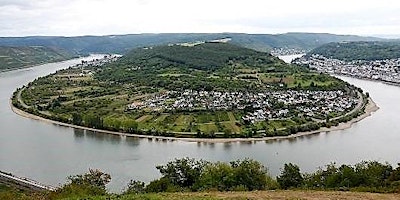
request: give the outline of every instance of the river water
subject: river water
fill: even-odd
[[[366,160],[386,161],[393,165],[400,162],[400,125],[398,116],[400,112],[400,87],[393,86],[381,83],[345,77],[339,77],[367,91],[380,108],[371,116],[354,125],[350,129],[330,132],[277,141],[220,143],[215,144],[190,142],[153,140],[113,136],[60,126],[21,117],[13,113],[10,108],[9,99],[15,89],[25,84],[39,76],[43,76],[53,72],[58,69],[80,62],[81,58],[61,63],[41,65],[33,68],[0,73],[0,170],[10,172],[16,175],[30,178],[46,184],[57,186],[65,182],[68,175],[79,174],[85,172],[90,168],[96,168],[111,174],[112,182],[108,185],[111,191],[118,192],[127,184],[130,179],[142,180],[147,182],[159,177],[156,165],[163,164],[175,158],[189,157],[214,161],[229,161],[237,159],[252,158],[260,161],[269,168],[270,174],[274,176],[278,175],[283,164],[290,162],[298,164],[303,172],[310,172],[331,162],[351,164]]]

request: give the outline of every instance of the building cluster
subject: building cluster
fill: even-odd
[[[271,54],[275,56],[279,56],[292,55],[300,54],[304,54],[307,52],[303,49],[287,48],[274,48],[271,50]]]
[[[339,113],[343,113],[350,110],[359,103],[359,99],[356,97],[345,95],[343,91],[283,91],[271,92],[266,95],[270,97],[269,101],[273,101],[281,103],[286,106],[282,107],[277,106],[276,110],[270,107],[264,107],[249,113],[242,119],[253,122],[262,121],[268,119],[280,119],[292,116],[309,116],[307,117],[325,116],[332,112]]]
[[[303,57],[298,59],[294,62],[298,64],[304,64],[321,72],[339,74],[368,79],[377,80],[395,83],[400,83],[400,58],[395,59],[377,60],[371,61],[359,60],[346,62],[341,60],[329,58],[319,55],[313,54],[309,58]]]
[[[246,110],[248,113],[242,118],[253,123],[269,119],[275,119],[284,118],[295,115],[298,116],[300,115],[313,117],[322,115],[325,116],[331,112],[343,113],[353,107],[359,102],[358,98],[345,94],[341,91],[282,91],[258,93],[234,92],[200,91],[186,90],[182,92],[174,91],[168,91],[154,95],[128,105],[128,110],[166,111],[181,110],[185,110],[189,111],[194,110]]]
[[[96,66],[101,66],[108,63],[116,61],[116,60],[122,56],[118,55],[106,55],[101,58],[94,59],[89,61],[82,60],[80,64],[75,65],[74,68],[82,68]]]

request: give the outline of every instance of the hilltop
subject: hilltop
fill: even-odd
[[[74,57],[74,55],[61,49],[39,46],[17,47],[12,47],[0,46],[0,71],[11,70],[17,68],[29,67],[32,66],[51,62],[55,62],[70,59]]]
[[[377,42],[379,41],[369,42],[366,41],[362,42],[338,42],[325,44],[319,47],[318,47],[307,53],[307,57],[317,54],[329,58],[337,59],[345,61],[353,61],[358,60],[371,61],[376,60],[395,59],[400,58],[400,41],[385,41]]]

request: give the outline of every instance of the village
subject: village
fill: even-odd
[[[311,68],[313,68],[320,72],[345,75],[355,77],[394,83],[400,83],[400,58],[395,59],[391,59],[370,61],[359,60],[353,61],[348,62],[336,59],[328,58],[320,55],[313,54],[309,58],[303,57],[298,59],[294,61],[294,63],[303,65],[307,65]]]
[[[186,90],[182,92],[174,91],[168,91],[152,95],[141,100],[128,105],[128,110],[139,110],[151,112],[167,112],[180,111],[209,110],[213,111],[218,110],[243,110],[247,112],[242,119],[249,122],[254,123],[261,121],[279,119],[284,119],[290,117],[294,117],[303,116],[307,117],[325,119],[327,115],[334,113],[341,115],[354,108],[360,102],[359,98],[346,94],[342,91],[296,91],[292,90],[284,91],[278,91],[259,93],[233,92],[201,91]]]

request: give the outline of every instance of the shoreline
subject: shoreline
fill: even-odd
[[[325,132],[344,130],[350,128],[354,124],[360,121],[365,118],[370,116],[380,108],[375,103],[369,96],[368,101],[365,107],[365,113],[349,121],[329,128],[323,127],[317,130],[305,132],[298,132],[298,133],[286,136],[265,137],[261,138],[184,138],[172,137],[158,136],[148,135],[134,134],[119,132],[98,129],[86,127],[65,123],[52,120],[31,114],[15,107],[12,103],[10,98],[10,103],[11,109],[14,113],[23,117],[39,121],[56,125],[79,129],[84,130],[92,131],[96,133],[109,134],[119,136],[131,137],[142,138],[155,139],[175,141],[194,142],[217,143],[242,142],[270,141],[275,140],[288,139],[320,133]]]

